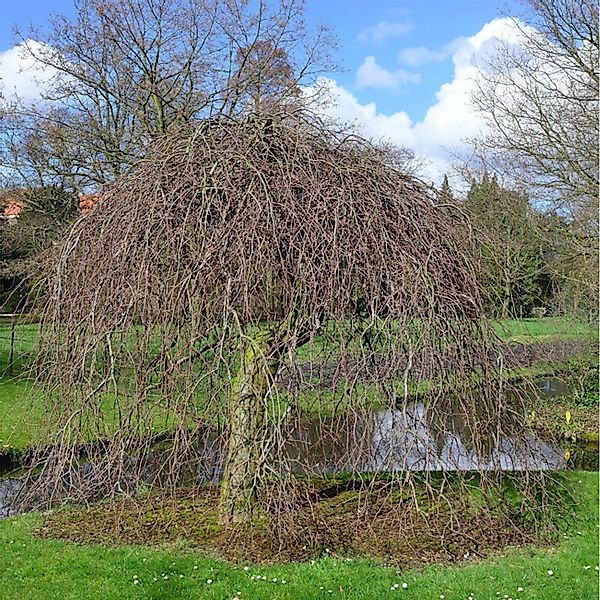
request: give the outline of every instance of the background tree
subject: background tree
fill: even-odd
[[[504,319],[529,316],[534,306],[547,304],[549,289],[545,254],[548,250],[548,244],[543,244],[536,232],[538,216],[532,209],[527,198],[520,194],[502,187],[495,176],[491,178],[485,172],[480,182],[473,182],[467,195],[465,205],[471,215],[473,224],[480,234],[478,248],[483,270],[484,284],[487,291],[492,315]]]
[[[286,110],[300,102],[300,82],[311,83],[321,67],[328,65],[328,35],[324,27],[310,34],[302,22],[303,0],[261,0],[251,3],[235,0],[75,0],[75,18],[54,16],[47,31],[17,32],[23,52],[47,75],[40,100],[27,102],[11,97],[0,99],[0,180],[7,189],[64,190],[73,197],[79,191],[95,190],[116,177],[145,155],[148,144],[182,125],[240,113],[286,103]],[[17,226],[5,230],[3,263],[11,270],[10,288],[24,276],[32,264],[33,251],[48,246],[38,242],[32,247],[33,221],[62,221],[62,215],[45,213],[27,202],[25,211]],[[50,227],[46,236],[34,235],[36,240],[55,238],[56,228]]]
[[[29,189],[5,189],[0,192],[0,213],[4,218],[0,219],[0,310],[11,312],[25,310],[31,276],[39,267],[39,256],[60,239],[77,214],[77,203],[73,194],[63,189],[52,187]],[[3,212],[9,206],[19,206],[18,213],[11,218],[5,218]]]
[[[454,200],[454,195],[451,189],[448,178],[447,174],[444,175],[440,188],[441,198],[441,202]]]
[[[513,17],[512,22],[516,35],[508,41],[499,41],[493,52],[479,61],[479,72],[473,102],[486,121],[489,130],[477,142],[497,171],[522,181],[529,189],[537,188],[537,196],[546,201],[551,201],[575,219],[581,212],[587,220],[590,204],[594,205],[598,196],[598,100],[600,71],[599,66],[598,5],[595,0],[527,0],[530,12],[519,19]]]
[[[272,41],[261,41],[251,46],[238,49],[236,65],[237,70],[233,79],[232,108],[240,107],[257,113],[264,112],[272,112],[278,106],[280,110],[300,103],[301,91],[285,49],[276,47]]]
[[[546,248],[546,271],[550,279],[551,295],[549,307],[554,314],[565,314],[587,319],[593,322],[598,320],[598,253],[595,236],[583,235],[578,221],[571,220],[556,210],[539,215],[538,221],[539,225],[533,232]]]
[[[600,69],[599,65],[598,4],[596,0],[527,0],[528,13],[512,20],[514,35],[508,40],[498,42],[494,49],[478,62],[479,72],[472,101],[487,123],[486,133],[472,141],[476,159],[492,172],[500,173],[505,181],[531,198],[538,212],[546,214],[535,231],[545,245],[553,247],[553,260],[549,262],[557,297],[563,297],[557,310],[575,310],[590,315],[597,314],[598,278],[598,150],[599,122],[598,105]],[[567,302],[570,295],[579,300]]]
[[[46,72],[55,74],[44,87],[42,100],[31,103],[14,100],[4,104],[1,140],[3,172],[12,175],[12,184],[56,184],[82,189],[111,181],[144,154],[148,144],[176,126],[241,111],[239,99],[245,97],[297,95],[300,82],[312,83],[319,70],[328,65],[328,35],[324,27],[311,35],[302,23],[303,0],[290,0],[246,2],[242,0],[75,0],[76,17],[72,20],[59,16],[52,18],[48,34],[38,30],[19,34],[22,49]]]

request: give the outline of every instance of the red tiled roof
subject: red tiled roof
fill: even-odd
[[[22,211],[24,207],[24,202],[13,197],[9,197],[6,201],[6,204],[3,211],[4,216],[8,217],[11,216],[11,217],[18,216]]]
[[[84,194],[80,193],[78,197],[79,209],[82,214],[86,214],[90,212],[100,198],[100,194]]]

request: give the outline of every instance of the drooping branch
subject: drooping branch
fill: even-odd
[[[153,487],[167,494],[189,483],[221,481],[221,521],[247,521],[255,513],[283,519],[298,507],[303,478],[334,470],[357,474],[372,470],[387,470],[394,481],[414,485],[412,477],[395,475],[427,463],[435,470],[468,460],[472,469],[491,479],[489,464],[497,464],[517,423],[518,406],[506,394],[497,370],[494,334],[484,318],[477,270],[458,213],[437,208],[427,188],[398,168],[397,156],[358,137],[336,134],[319,122],[284,112],[184,127],[157,143],[144,161],[105,190],[93,211],[78,221],[60,249],[56,267],[48,278],[45,311],[46,332],[40,363],[56,437],[53,448],[40,465],[45,474],[35,484],[74,499],[104,496],[117,489],[134,491],[151,469]],[[384,434],[386,420],[379,425],[373,409],[384,409],[406,424],[404,436],[395,446]],[[87,472],[78,471],[76,447],[86,446]],[[154,445],[158,431],[171,442],[159,452]],[[463,454],[450,460],[458,436],[462,436]],[[309,426],[320,432],[313,444],[303,433]],[[86,445],[87,441],[102,438],[101,450]]]

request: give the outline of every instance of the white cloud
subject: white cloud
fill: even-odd
[[[421,121],[413,122],[407,113],[401,110],[390,114],[381,113],[374,102],[362,104],[352,94],[332,80],[328,82],[330,91],[337,104],[327,109],[327,115],[358,125],[362,135],[389,140],[396,144],[410,148],[429,161],[429,166],[422,175],[439,183],[444,173],[450,170],[450,149],[459,149],[465,146],[464,138],[480,133],[485,125],[470,103],[470,96],[478,73],[473,61],[493,51],[499,39],[512,43],[518,40],[518,34],[511,20],[505,18],[492,20],[473,36],[456,40],[451,44],[454,75],[452,80],[442,85],[436,95],[436,101],[429,108]],[[380,67],[372,56],[367,58],[359,70],[364,82],[371,81],[371,86],[378,81],[379,87],[394,89],[392,84],[399,85],[400,81],[395,80],[393,74]]]
[[[32,100],[39,97],[44,85],[53,75],[53,71],[47,68],[39,67],[31,57],[25,53],[22,43],[0,53],[0,89],[6,99],[16,96],[24,100]],[[36,51],[42,47],[39,42],[32,40],[27,41]]]
[[[394,71],[390,71],[379,65],[374,56],[367,56],[357,70],[356,84],[358,88],[365,88],[369,87],[383,89],[388,89],[394,91],[398,90],[402,85],[410,83],[419,83],[421,80],[419,75],[415,73],[411,73],[402,69]]]
[[[326,115],[334,119],[353,126],[363,136],[379,140],[390,141],[398,146],[410,148],[416,152],[418,156],[426,159],[427,164],[422,173],[424,178],[440,182],[444,172],[448,171],[449,165],[446,158],[431,152],[429,148],[422,147],[422,141],[415,135],[416,125],[405,111],[400,111],[390,114],[386,114],[379,111],[375,102],[361,104],[353,94],[332,80],[323,80],[319,82],[326,87],[334,103],[322,110]]]
[[[376,103],[361,104],[351,92],[340,86],[333,80],[322,79],[321,83],[327,87],[329,95],[336,103],[324,109],[325,114],[342,122],[352,124],[364,136],[379,138],[389,138],[399,145],[410,147],[413,141],[412,134],[412,121],[406,112],[402,111],[389,115],[378,112]]]
[[[358,40],[362,42],[368,42],[370,41],[380,43],[388,39],[402,36],[411,31],[414,27],[412,23],[405,21],[381,21],[375,25],[365,29],[358,36]]]
[[[442,50],[438,51],[433,51],[425,47],[409,47],[400,51],[399,56],[399,63],[412,67],[416,67],[433,62],[440,62],[446,59],[450,55]]]
[[[398,57],[400,63],[413,68],[434,62],[441,62],[448,59],[454,55],[454,53],[465,45],[469,43],[469,38],[460,36],[444,46],[439,50],[432,50],[426,47],[408,47],[401,50]]]

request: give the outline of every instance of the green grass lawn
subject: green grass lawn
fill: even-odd
[[[29,380],[17,378],[0,377],[0,453],[12,450],[21,451],[31,446],[51,444],[55,441],[47,427],[48,420],[45,410],[42,388]],[[89,441],[110,435],[118,426],[118,413],[114,405],[114,397],[108,394],[102,397],[100,410],[103,416],[103,421],[98,427],[90,426],[89,431],[83,437]],[[173,426],[173,413],[166,411],[158,400],[146,412],[151,428],[148,433],[157,434],[171,430]]]
[[[493,323],[496,333],[503,339],[510,342],[526,342],[545,341],[559,339],[598,339],[598,328],[583,321],[565,317],[547,317],[540,319],[528,319],[497,321]],[[0,374],[6,371],[10,366],[9,361],[11,344],[13,348],[12,359],[12,366],[13,374],[30,364],[36,350],[39,331],[39,325],[17,322],[13,332],[11,323],[0,323]],[[306,348],[300,350],[300,354],[308,352]]]
[[[44,409],[41,392],[33,388],[32,382],[23,379],[4,377],[0,379],[0,452],[13,448],[20,449],[33,445],[44,442],[45,434],[43,427],[44,419]]]
[[[374,600],[382,598],[466,600],[471,592],[475,599],[551,600],[597,600],[598,593],[598,473],[580,473],[568,475],[580,503],[576,518],[564,522],[564,530],[555,546],[537,549],[513,549],[479,563],[468,559],[459,567],[430,566],[420,570],[397,571],[366,560],[345,560],[327,556],[314,562],[269,566],[250,565],[236,567],[198,554],[184,547],[159,548],[90,546],[37,538],[34,533],[41,520],[40,515],[32,514],[0,521],[0,599],[5,600],[37,600],[208,599],[223,600],[237,597],[242,600],[315,599],[336,598]]]
[[[530,343],[557,340],[594,340],[598,338],[598,327],[586,322],[567,317],[547,317],[540,319],[518,319],[499,321],[494,322],[494,328],[497,334],[504,340],[508,342]]]
[[[39,326],[36,324],[31,324],[17,321],[13,323],[0,322],[0,375],[4,374],[9,375],[17,374],[30,365],[37,347],[39,332]]]

